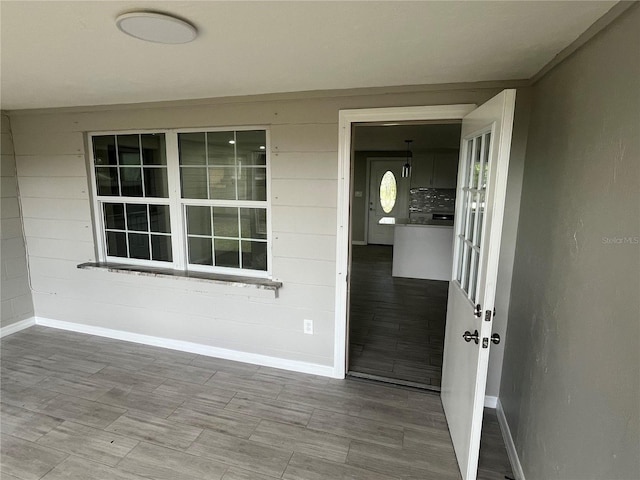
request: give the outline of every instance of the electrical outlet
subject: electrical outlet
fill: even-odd
[[[305,334],[313,334],[313,320],[305,319],[304,320],[304,325],[303,330]]]

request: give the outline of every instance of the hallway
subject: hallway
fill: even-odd
[[[393,247],[379,245],[353,246],[351,275],[349,372],[394,379],[416,386],[439,390],[440,385],[446,314],[448,283],[441,281],[395,278],[391,274]]]

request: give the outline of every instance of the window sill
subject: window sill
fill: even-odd
[[[90,270],[98,270],[135,275],[152,277],[181,279],[198,282],[207,282],[226,286],[250,288],[273,291],[277,298],[279,290],[283,283],[266,279],[242,276],[235,276],[210,273],[180,271],[176,270],[159,268],[146,267],[104,262],[91,262],[79,264],[76,268]]]

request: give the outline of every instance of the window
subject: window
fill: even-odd
[[[100,242],[100,261],[206,272],[212,272],[267,277],[270,271],[269,205],[268,196],[268,138],[266,129],[180,131],[172,130],[138,133],[91,133],[93,179],[95,188],[96,234]]]
[[[381,180],[380,189],[380,201],[383,211],[387,214],[391,212],[395,206],[397,194],[397,186],[394,174],[390,171],[386,171]]]

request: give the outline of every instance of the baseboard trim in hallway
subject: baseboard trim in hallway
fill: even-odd
[[[328,377],[337,378],[333,367],[263,355],[221,348],[190,342],[159,337],[94,326],[75,323],[40,317],[35,317],[35,324],[48,327],[93,335],[142,344],[170,349],[212,357],[298,372]]]
[[[510,463],[516,480],[526,480],[524,474],[511,432],[505,415],[504,410],[499,398],[497,399],[496,412],[498,421],[502,434]]]

